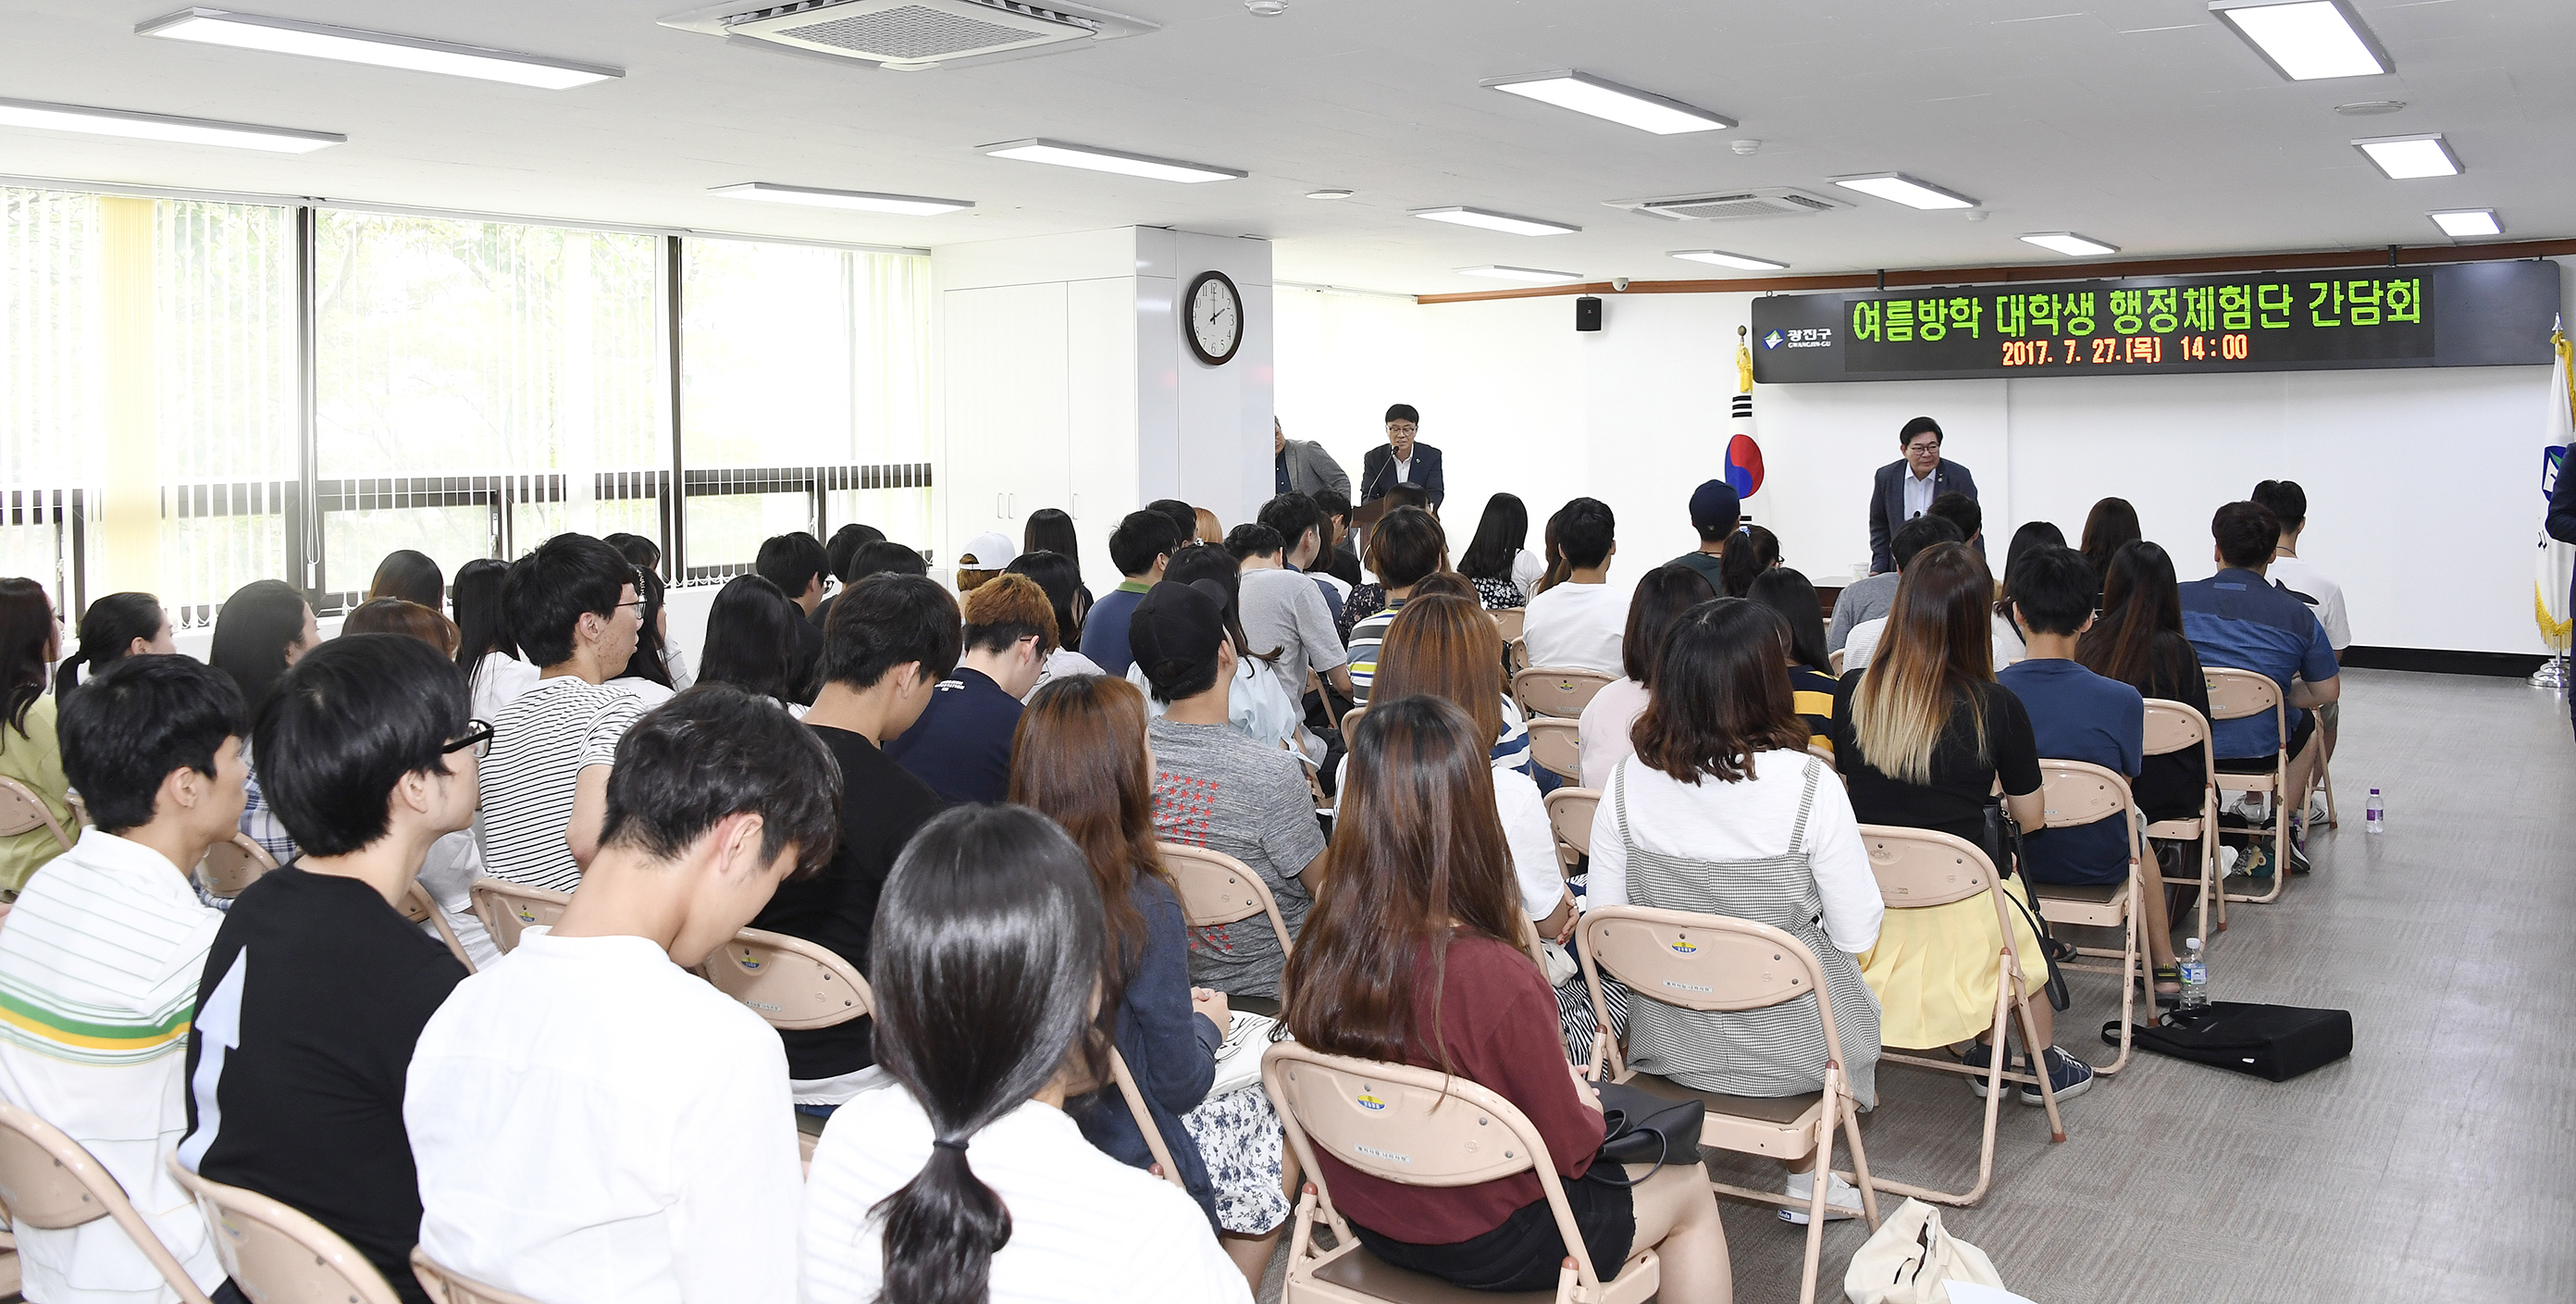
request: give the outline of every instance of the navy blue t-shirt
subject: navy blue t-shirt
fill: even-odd
[[[1123,677],[1133,662],[1129,633],[1131,619],[1148,586],[1135,581],[1127,581],[1095,603],[1084,618],[1080,653],[1112,676]]]
[[[1997,673],[1997,680],[2021,700],[2031,722],[2039,756],[2045,760],[2081,761],[2101,766],[2135,782],[2143,757],[2143,697],[2135,687],[2099,675],[2070,659],[2043,658],[2020,661]],[[2069,885],[2119,883],[2127,878],[2127,820],[2116,815],[2090,824],[2042,828],[2024,837],[2022,864],[2033,881]]]
[[[985,674],[962,665],[938,685],[918,721],[884,747],[885,754],[925,783],[951,804],[1001,802],[1007,797],[1014,734],[1023,705]]]
[[[2314,685],[2337,677],[2340,664],[2322,626],[2304,600],[2253,572],[2228,567],[2205,579],[2179,585],[2184,629],[2205,668],[2235,668],[2261,673],[2275,680],[2286,700],[2291,680],[2299,677]],[[2212,722],[2216,758],[2272,757],[2283,742],[2273,717],[2267,714]]]

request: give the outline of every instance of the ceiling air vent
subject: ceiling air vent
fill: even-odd
[[[1608,202],[1610,206],[1668,220],[1685,221],[1714,221],[1806,215],[1852,206],[1842,201],[1793,188],[1769,187],[1719,193]]]
[[[694,11],[662,20],[664,25],[725,36],[730,41],[763,45],[833,58],[861,60],[892,70],[918,70],[955,64],[980,63],[1083,47],[1091,42],[1156,30],[1152,23],[1075,4],[1040,4],[1014,0],[798,0],[753,8],[726,7]]]

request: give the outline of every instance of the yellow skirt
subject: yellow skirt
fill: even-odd
[[[1890,1048],[1923,1049],[1951,1045],[1980,1035],[1991,1029],[2002,945],[1993,902],[1983,895],[1937,907],[1887,910],[1876,945],[1860,957],[1864,979],[1881,1001],[1881,1042]],[[2018,908],[2005,904],[2026,986],[2033,1000],[2044,1000],[2045,964],[2037,939]],[[2027,891],[2018,878],[2005,881],[2005,889],[2027,905]]]

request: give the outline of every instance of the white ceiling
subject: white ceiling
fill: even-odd
[[[2565,0],[2357,0],[2400,71],[2390,77],[2284,82],[2194,0],[1819,0],[1781,5],[1668,0],[1291,0],[1285,16],[1257,19],[1236,0],[1111,0],[1163,29],[1070,54],[907,75],[746,48],[656,25],[686,0],[240,1],[251,11],[623,66],[624,79],[560,92],[135,37],[131,28],[179,4],[126,0],[0,0],[0,95],[343,132],[347,145],[287,157],[0,128],[0,174],[293,195],[609,222],[917,246],[1144,223],[1273,239],[1280,279],[1429,294],[1499,288],[1451,270],[1491,261],[1645,280],[1740,276],[1663,255],[1712,246],[1788,261],[1796,273],[2047,261],[2017,234],[2071,228],[2143,256],[2442,243],[2427,209],[2495,206],[2511,239],[2576,237],[2576,2]],[[1826,176],[1896,168],[1983,200],[1990,220],[1915,211],[1837,190],[1859,206],[1815,217],[1679,225],[1611,210],[1602,201],[1757,185],[1823,187]],[[1737,130],[1662,138],[1479,88],[1483,77],[1573,67],[1738,117]],[[977,144],[1041,135],[1248,170],[1245,180],[1186,186],[986,158]],[[978,212],[922,219],[804,210],[710,197],[708,187],[753,181],[977,199]],[[2439,130],[2468,165],[2461,177],[2389,182],[2346,144],[2351,138]],[[1582,233],[1532,240],[1408,218],[1408,208],[1469,204],[1582,225]],[[2341,117],[2337,102],[2407,100],[2393,116]],[[1327,185],[1360,192],[1339,203],[1301,198]],[[1742,136],[1764,142],[1755,157],[1730,152]]]

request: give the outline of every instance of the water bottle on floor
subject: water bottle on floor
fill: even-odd
[[[2367,834],[2378,835],[2384,833],[2384,805],[2379,788],[2370,788],[2365,808],[2365,830]]]
[[[2186,942],[2186,953],[2179,961],[2182,988],[2179,1008],[2186,1010],[2204,1009],[2208,1004],[2207,970],[2200,938],[2188,938]]]

